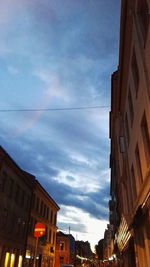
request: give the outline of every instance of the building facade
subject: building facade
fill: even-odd
[[[22,170],[14,161],[2,147],[0,147],[0,266],[7,267],[30,267],[35,263],[34,267],[54,267],[55,259],[56,234],[57,228],[56,224],[57,220],[57,212],[60,208],[36,179],[34,176]],[[36,222],[43,223],[46,228],[46,234],[38,239],[38,243],[36,257],[35,256],[36,239],[34,236],[34,230]],[[35,257],[36,261],[34,262]]]
[[[0,149],[0,266],[4,266],[6,267],[10,266],[15,267],[21,267],[22,265],[25,254],[27,238],[27,232],[30,214],[31,202],[32,198],[32,194],[34,186],[34,177],[29,174],[24,172],[13,160],[1,146]]]
[[[68,264],[75,265],[75,261],[76,257],[75,252],[75,241],[74,237],[70,234],[66,234],[60,231],[58,231],[56,237],[56,246],[55,263],[55,267],[59,267],[64,264]]]
[[[59,209],[59,207],[56,203],[49,195],[37,180],[35,182],[34,192],[33,195],[31,212],[29,225],[26,251],[26,255],[25,266],[30,267],[28,266],[33,266],[34,259],[35,255],[35,249],[36,239],[34,236],[34,229],[36,222],[40,222],[44,224],[46,228],[46,234],[43,236],[39,238],[38,242],[36,260],[36,266],[45,267],[54,267],[55,261],[55,253],[56,239],[57,225],[56,227],[57,221],[57,213]]]
[[[121,0],[121,7],[120,41],[119,62],[118,70],[112,74],[112,95],[111,102],[110,125],[111,151],[110,161],[111,173],[111,188],[110,192],[111,196],[110,209],[110,222],[113,226],[114,249],[118,257],[118,266],[147,267],[150,262],[150,0]]]

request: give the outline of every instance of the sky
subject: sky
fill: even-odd
[[[111,74],[117,69],[119,49],[120,0],[7,0],[0,0],[0,89],[1,93],[0,102],[0,144],[22,169],[34,175],[60,207],[57,224],[59,228],[66,233],[71,229],[71,234],[78,240],[89,241],[92,249],[103,236],[108,223],[108,205],[110,180],[109,157],[110,151],[109,128],[109,117],[111,93]],[[27,110],[25,111],[12,111],[14,110]]]

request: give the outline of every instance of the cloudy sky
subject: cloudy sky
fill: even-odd
[[[73,236],[80,240],[88,240],[92,247],[101,239],[108,222],[109,174],[109,113],[110,109],[111,77],[112,72],[116,70],[118,63],[118,52],[120,4],[120,0],[6,0],[0,0],[0,89],[1,93],[0,102],[0,143],[22,169],[34,174],[60,207],[58,218],[58,225],[61,230],[68,231],[70,225]],[[27,111],[9,111],[12,110],[23,110]]]

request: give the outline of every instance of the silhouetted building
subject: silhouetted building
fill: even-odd
[[[14,161],[0,145],[0,266],[22,266],[23,259],[25,254],[27,237],[27,232],[30,214],[31,203],[33,190],[35,181],[34,176],[24,172]]]
[[[112,76],[112,95],[111,102],[110,125],[111,151],[110,161],[111,171],[111,189],[110,193],[112,198],[110,202],[110,222],[114,227],[113,237],[114,239],[115,251],[120,259],[120,266],[132,266],[145,267],[149,266],[150,258],[150,179],[150,0],[122,0],[121,11],[120,45],[119,62],[118,70]]]
[[[33,266],[33,262],[35,250],[36,239],[34,236],[34,229],[36,221],[44,224],[46,228],[46,234],[38,239],[37,254],[36,267],[45,266],[54,267],[55,257],[56,233],[57,212],[60,208],[35,178],[34,176],[22,170],[14,161],[2,147],[0,147],[0,266],[9,267],[26,267]]]

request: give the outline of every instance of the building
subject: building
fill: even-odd
[[[9,267],[26,267],[33,266],[35,255],[36,238],[34,236],[34,232],[35,222],[42,222],[46,228],[46,234],[39,238],[38,242],[36,260],[36,267],[54,267],[55,259],[56,234],[57,228],[56,224],[57,220],[57,212],[60,208],[36,179],[34,176],[22,170],[14,161],[2,147],[0,147],[0,266]]]
[[[34,259],[35,255],[35,247],[36,239],[34,236],[34,227],[36,222],[40,222],[44,224],[46,228],[46,234],[43,236],[39,238],[38,242],[37,253],[36,258],[37,258],[36,262],[36,266],[47,267],[54,267],[55,261],[55,251],[56,239],[57,225],[56,227],[57,219],[57,212],[59,209],[59,207],[56,203],[45,190],[37,180],[35,182],[34,192],[32,202],[32,206],[31,210],[29,226],[28,231],[27,245],[26,250],[26,255],[25,266],[30,267],[28,266],[33,266]]]
[[[24,172],[14,161],[0,145],[0,266],[10,266],[21,267],[25,255],[27,236],[27,232],[30,214],[31,202],[32,198],[32,194],[34,186],[34,177],[29,174]]]
[[[56,246],[55,263],[55,267],[59,267],[63,264],[68,264],[75,265],[75,241],[74,237],[70,234],[66,234],[60,231],[58,231],[56,237]]]
[[[111,173],[111,188],[110,192],[111,196],[110,209],[110,222],[113,226],[114,232],[113,231],[114,246],[118,259],[118,266],[148,267],[150,260],[150,167],[150,59],[150,0],[121,0],[121,7],[120,41],[119,62],[118,70],[112,74],[112,95],[111,102],[110,125],[111,151],[110,161]]]

